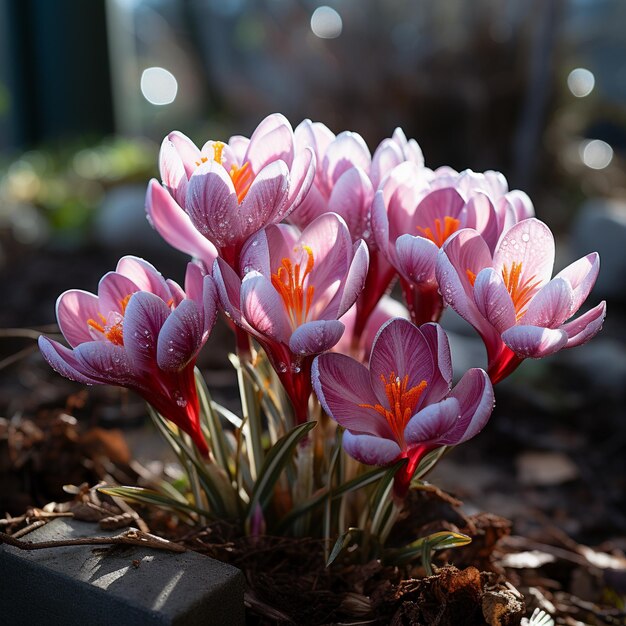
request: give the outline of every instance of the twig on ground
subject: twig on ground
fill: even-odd
[[[17,539],[10,535],[0,532],[0,542],[27,551],[59,547],[63,547],[87,545],[131,545],[151,548],[155,549],[181,553],[186,552],[186,548],[176,543],[133,529],[124,533],[110,537],[91,537],[61,540],[46,541],[38,543]]]

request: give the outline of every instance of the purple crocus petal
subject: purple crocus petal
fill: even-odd
[[[254,234],[247,240],[242,248],[240,256],[240,268],[243,275],[252,269],[268,277],[272,273],[270,255],[270,247],[268,243],[268,233],[278,230],[280,226],[272,225]],[[274,232],[274,239],[278,239],[282,244],[282,237]],[[278,255],[281,259],[285,256],[284,253],[282,257]],[[282,252],[287,252],[285,248]]]
[[[565,331],[569,337],[565,348],[572,348],[584,344],[596,335],[601,329],[606,313],[606,302],[602,301],[601,303],[576,319],[561,326],[561,330]]]
[[[55,371],[68,379],[85,384],[91,385],[100,383],[100,381],[86,374],[84,366],[76,357],[72,351],[61,344],[42,335],[38,338],[38,346],[44,358]]]
[[[261,121],[252,135],[243,162],[249,162],[254,173],[257,174],[270,163],[279,160],[285,161],[288,168],[292,163],[294,154],[293,133],[291,126],[287,119],[281,114],[271,114]]]
[[[517,355],[522,358],[540,358],[552,354],[565,347],[568,340],[567,332],[561,329],[551,329],[535,326],[519,325],[508,329],[502,335],[502,341]]]
[[[435,224],[435,220],[442,220],[446,217],[459,218],[462,211],[465,206],[465,201],[455,188],[449,187],[434,190],[429,193],[420,201],[415,210],[414,220],[419,232],[419,227],[431,227]]]
[[[305,228],[315,219],[327,211],[327,199],[314,182],[310,188],[308,193],[303,199],[301,204],[293,211],[289,215],[289,221],[301,229]]]
[[[396,241],[395,249],[396,253],[396,266],[398,271],[409,281],[416,284],[431,283],[435,282],[435,272],[438,250],[437,245],[428,239],[422,237],[406,234],[399,237]]]
[[[241,284],[241,304],[240,308],[243,316],[249,324],[261,334],[279,342],[287,344],[291,335],[291,328],[286,314],[283,300],[272,284],[267,278],[255,271],[250,271],[244,278]]]
[[[557,328],[566,320],[571,316],[573,297],[573,291],[569,282],[563,278],[555,278],[541,288],[531,301],[525,314],[521,319],[521,324],[525,325],[546,327],[547,328]]]
[[[203,293],[202,298],[203,320],[203,341],[205,341],[209,333],[212,329],[217,319],[218,309],[218,295],[215,280],[210,276],[208,275],[203,278]]]
[[[125,256],[117,263],[116,272],[130,279],[140,290],[150,292],[160,297],[167,303],[171,297],[169,289],[165,280],[155,267],[143,259],[133,256]]]
[[[239,220],[237,218],[238,201],[231,178],[222,166],[214,161],[208,161],[197,168],[189,180],[185,209],[196,229],[212,241],[216,246],[221,247],[240,238]]]
[[[312,365],[312,381],[315,392],[323,408],[333,419],[346,428],[383,437],[392,437],[391,430],[385,418],[380,414],[367,406],[374,406],[379,403],[370,385],[370,376],[366,366],[343,354],[327,353],[315,358]]]
[[[416,140],[412,139],[408,140],[403,130],[399,127],[397,127],[392,134],[392,139],[402,148],[405,159],[413,162],[420,168],[424,166],[424,158],[422,150]]]
[[[300,152],[307,147],[311,147],[316,155],[319,164],[327,149],[329,144],[335,139],[335,134],[322,123],[318,122],[313,122],[309,119],[305,119],[294,129],[294,139],[297,152]]]
[[[355,302],[364,287],[367,276],[369,264],[369,253],[367,245],[362,240],[355,243],[354,248],[354,255],[350,267],[343,283],[343,288],[338,308],[332,317],[341,317]]]
[[[443,445],[448,444],[447,435],[455,426],[460,417],[460,405],[456,398],[451,397],[427,406],[411,417],[405,428],[404,435],[407,444],[412,445],[437,442]]]
[[[262,271],[265,275],[269,275],[272,271],[276,271],[281,264],[284,258],[291,258],[299,244],[299,240],[301,236],[301,231],[292,225],[286,224],[276,224],[267,226],[263,231],[267,239],[267,247],[269,251],[269,264],[267,268],[267,273]]]
[[[178,283],[170,279],[166,279],[166,282],[172,296],[172,305],[177,306],[186,297],[185,293]]]
[[[515,216],[517,222],[533,217],[535,214],[533,203],[527,194],[520,190],[513,190],[505,194],[504,198],[509,202],[513,209]]]
[[[452,391],[450,396],[458,401],[460,408],[460,418],[451,430],[447,432],[444,439],[440,440],[440,444],[455,445],[464,442],[475,436],[483,429],[490,417],[494,406],[494,393],[492,384],[486,372],[478,368],[473,368],[467,371]]]
[[[252,183],[248,192],[239,207],[239,213],[236,217],[241,223],[241,231],[247,237],[266,225],[269,220],[274,221],[274,217],[285,207],[289,190],[289,172],[286,164],[282,161],[274,161],[262,169]]]
[[[502,276],[492,268],[488,267],[479,272],[474,283],[474,301],[479,311],[492,326],[500,333],[516,324],[516,312],[510,295],[504,283]]]
[[[248,148],[250,140],[246,137],[240,135],[236,135],[229,138],[228,144],[239,164],[242,164],[244,161],[245,154]]]
[[[328,203],[328,210],[341,216],[345,221],[354,240],[362,237],[364,232],[369,229],[370,215],[370,209],[374,193],[370,180],[364,170],[359,167],[353,167],[348,169],[339,177],[332,190]]]
[[[389,221],[385,199],[384,191],[381,189],[376,192],[372,201],[371,214],[372,235],[377,248],[380,249],[387,259],[391,262],[396,259],[390,257],[389,232]],[[395,253],[395,247],[393,251]]]
[[[240,306],[241,281],[232,268],[222,259],[218,257],[215,261],[213,267],[213,276],[220,305],[224,311],[226,316],[230,318],[237,324],[241,326],[246,325],[241,315]]]
[[[159,165],[160,175],[167,191],[172,195],[176,202],[184,204],[185,200],[188,177],[181,157],[170,139],[167,136],[162,142],[159,155]]]
[[[56,317],[60,328],[65,338],[73,348],[83,342],[93,340],[86,320],[93,319],[98,321],[100,310],[98,297],[91,293],[80,290],[70,290],[61,294],[57,300],[56,307]]]
[[[312,222],[302,233],[295,247],[309,246],[314,252],[314,265],[309,278],[309,284],[315,286],[314,314],[318,316],[329,307],[332,300],[339,293],[338,288],[342,285],[352,259],[353,245],[351,236],[343,219],[334,213],[325,213]],[[338,309],[338,301],[335,305]]]
[[[123,330],[124,347],[129,359],[138,371],[150,372],[156,369],[156,359],[157,341],[162,328],[170,313],[170,309],[162,299],[149,292],[137,292],[131,298],[125,311]]]
[[[312,187],[315,176],[316,160],[315,156],[311,148],[307,148],[294,159],[289,175],[289,190],[287,200],[284,205],[279,205],[273,215],[273,221],[277,222],[287,217],[300,206],[308,195]]]
[[[203,280],[206,274],[202,267],[190,261],[187,265],[185,276],[185,291],[186,297],[191,299],[201,306],[203,289]]]
[[[385,382],[381,379],[388,381],[392,374],[401,379],[408,375],[408,390],[424,381],[430,384],[435,370],[435,364],[428,343],[418,328],[409,321],[399,318],[394,318],[381,327],[374,342],[370,359],[370,382],[380,404],[387,406],[388,400],[385,391]],[[423,397],[416,408],[423,404]]]
[[[124,346],[117,345],[107,341],[95,341],[83,343],[74,350],[74,354],[83,371],[87,372],[90,377],[102,383],[114,384],[127,387],[139,387],[134,362],[132,366]]]
[[[489,333],[489,327],[476,307],[473,298],[473,289],[468,275],[468,271],[477,276],[484,267],[490,267],[492,263],[488,246],[476,231],[469,229],[462,229],[451,236],[442,247],[438,256],[436,268],[436,277],[444,300],[462,317],[477,328],[481,334],[485,332]]]
[[[555,252],[554,238],[549,228],[542,222],[534,218],[530,218],[516,224],[505,233],[499,243],[493,261],[494,269],[500,274],[505,267],[510,271],[513,263],[521,263],[521,280],[537,283],[537,288],[546,284],[552,276]]]
[[[303,356],[319,354],[332,348],[340,339],[344,332],[345,327],[342,322],[335,320],[318,320],[304,323],[294,330],[289,341],[289,347],[292,353]]]
[[[396,460],[401,455],[401,450],[398,444],[394,441],[381,437],[374,436],[366,434],[354,434],[349,431],[345,431],[342,440],[342,445],[346,453],[358,461],[367,465],[385,466]]]
[[[596,281],[600,267],[600,259],[598,253],[594,252],[574,262],[557,274],[555,278],[561,278],[567,280],[570,284],[573,290],[573,296],[570,311],[568,317],[576,313],[588,296]]]
[[[447,335],[441,326],[435,323],[427,323],[420,326],[420,331],[427,342],[435,363],[435,371],[430,383],[424,393],[424,403],[426,404],[439,401],[449,392],[451,384],[453,372],[449,343]]]
[[[373,187],[376,189],[384,177],[395,167],[405,160],[401,145],[393,139],[384,139],[376,149],[372,158],[370,174]]]
[[[197,165],[201,158],[200,150],[197,147],[186,135],[178,131],[172,131],[167,137],[179,155],[188,178],[192,175]]]
[[[365,172],[370,173],[371,155],[364,140],[359,134],[348,131],[344,131],[338,135],[335,139],[328,147],[321,166],[328,189],[332,188],[339,178],[344,172],[352,167],[357,166],[361,167]]]
[[[202,345],[203,333],[203,317],[202,312],[196,303],[190,299],[186,299],[173,311],[165,321],[158,336],[156,356],[158,367],[165,371],[180,371],[196,356]]]
[[[146,199],[146,211],[152,225],[167,242],[175,248],[185,253],[200,259],[210,267],[217,255],[217,251],[214,245],[207,240],[193,225],[188,215],[161,185],[154,178],[149,184]],[[184,205],[185,196],[181,199]],[[185,178],[185,188],[187,183]]]
[[[487,195],[483,193],[475,193],[468,201],[466,206],[467,220],[467,226],[478,231],[489,246],[490,251],[494,252],[501,232],[498,223],[497,215],[493,204]]]
[[[121,313],[125,305],[128,301],[128,297],[140,289],[132,280],[121,274],[116,272],[107,272],[100,280],[98,286],[98,296],[101,313],[106,316],[109,312],[114,311]]]

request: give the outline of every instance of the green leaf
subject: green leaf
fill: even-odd
[[[225,438],[221,422],[218,415],[213,409],[209,392],[205,382],[199,370],[196,367],[194,372],[196,381],[202,414],[206,422],[209,429],[212,452],[219,466],[224,470],[232,482],[232,478],[229,460],[228,447]]]
[[[291,461],[293,451],[298,443],[316,426],[316,422],[307,422],[293,429],[278,441],[268,452],[261,468],[255,484],[248,508],[248,522],[259,504],[263,510],[269,501],[274,487],[286,465]]]
[[[363,533],[363,529],[352,527],[338,537],[326,562],[326,567],[329,567],[338,557],[356,538],[360,538]]]
[[[424,565],[428,571],[430,564],[430,556],[433,551],[460,547],[468,544],[473,540],[468,536],[463,534],[450,531],[440,531],[419,539],[409,544],[403,548],[385,550],[384,559],[386,563],[397,565],[404,565],[410,562],[417,557],[421,557]]]
[[[197,507],[191,504],[182,502],[159,493],[153,490],[138,487],[126,486],[118,487],[104,487],[98,488],[98,491],[107,495],[119,497],[125,500],[178,511],[185,513],[194,513],[214,519],[216,518],[211,512]]]
[[[332,500],[338,499],[349,493],[365,487],[379,480],[388,472],[392,470],[396,473],[400,467],[406,463],[406,459],[402,459],[392,467],[378,467],[368,471],[334,488],[330,496]],[[280,533],[286,528],[290,526],[297,518],[313,509],[322,503],[329,495],[328,487],[317,492],[319,493],[309,500],[292,509],[290,513],[282,519],[276,530]]]

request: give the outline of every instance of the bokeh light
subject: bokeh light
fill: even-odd
[[[142,94],[151,104],[158,105],[166,105],[171,103],[175,100],[178,89],[178,84],[176,79],[172,73],[165,69],[160,67],[152,67],[144,70],[141,76],[140,86]]]
[[[595,84],[595,78],[593,73],[587,69],[583,68],[576,68],[569,73],[567,80],[568,87],[573,95],[580,98],[588,96],[593,91]]]
[[[586,140],[581,143],[579,150],[581,159],[586,166],[592,169],[604,169],[611,163],[613,156],[613,149],[609,144],[601,140],[595,139],[593,140]]]
[[[343,25],[342,19],[339,13],[334,9],[328,6],[319,6],[313,13],[311,17],[311,29],[317,37],[325,39],[333,39],[339,37],[342,31]]]

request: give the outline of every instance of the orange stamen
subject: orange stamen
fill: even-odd
[[[381,379],[385,387],[385,391],[390,409],[378,404],[374,405],[360,404],[359,407],[373,409],[385,418],[398,442],[403,449],[405,445],[404,438],[404,431],[407,424],[413,415],[418,402],[424,390],[427,386],[427,382],[423,380],[417,385],[408,389],[408,374],[401,379],[395,373],[391,371],[388,380],[381,373]]]
[[[129,294],[119,301],[121,315],[122,319],[109,326],[107,323],[107,318],[99,312],[97,314],[101,321],[99,322],[91,318],[87,320],[87,325],[98,332],[102,333],[107,340],[117,345],[124,345],[123,338],[123,319],[129,301],[133,294]]]
[[[446,215],[443,220],[443,225],[441,219],[435,217],[434,224],[434,233],[432,228],[428,227],[422,227],[418,226],[417,230],[421,232],[424,237],[430,240],[439,247],[441,247],[451,234],[457,231],[460,225],[460,220]]]
[[[296,328],[306,321],[312,305],[314,293],[314,285],[303,286],[314,266],[314,258],[312,250],[309,246],[303,245],[302,249],[307,253],[307,261],[303,272],[300,263],[294,265],[289,258],[283,258],[279,267],[271,277],[272,284],[282,298],[284,305],[293,327]]]
[[[249,161],[240,166],[232,164],[230,168],[229,174],[233,183],[239,205],[247,194],[253,181],[254,176],[250,166]],[[213,160],[222,165],[223,151],[226,145],[223,141],[215,141],[212,146],[214,153]],[[197,167],[209,161],[209,157],[203,156],[196,163]]]
[[[516,313],[516,320],[519,320],[525,312],[527,304],[530,302],[533,292],[540,282],[533,275],[525,280],[522,279],[522,263],[513,262],[510,267],[504,266],[502,270],[502,277],[507,290],[511,297]]]
[[[469,269],[467,269],[466,272],[466,274],[470,283],[470,284],[473,288],[476,278],[476,274]]]
[[[233,182],[237,195],[238,202],[241,203],[248,192],[252,183],[253,175],[249,162],[246,162],[240,167],[234,164],[231,167],[229,174]]]

